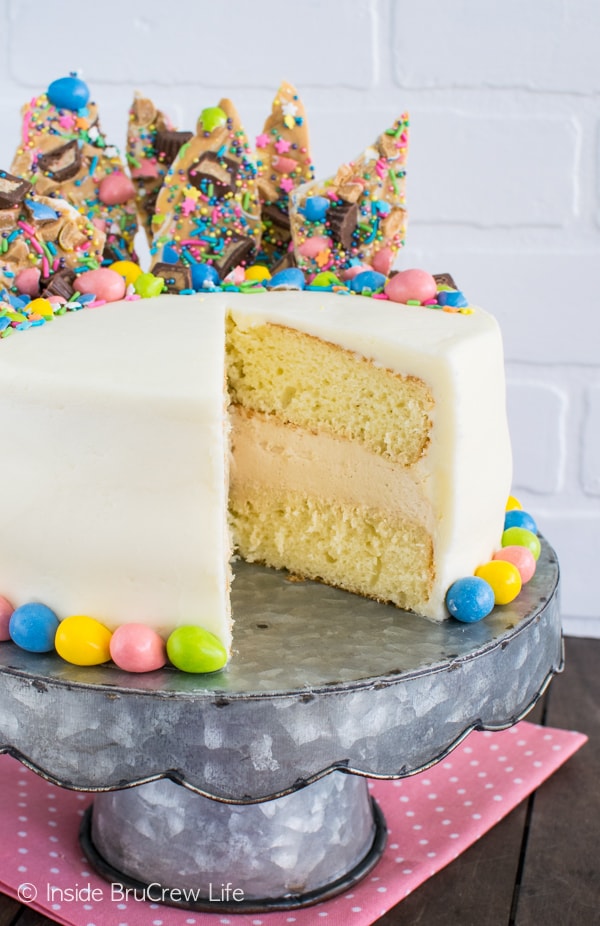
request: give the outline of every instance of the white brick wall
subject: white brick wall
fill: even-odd
[[[301,6],[269,0],[179,0],[175,3],[104,0],[102,6],[61,0],[60,8],[34,0],[0,0],[0,166],[8,166],[19,133],[19,104],[70,69],[81,69],[101,109],[103,126],[114,142],[123,143],[127,108],[135,87],[146,90],[184,127],[192,126],[201,108],[217,103],[222,91],[235,100],[251,136],[259,131],[278,82],[284,77],[297,84],[309,111],[315,161],[322,176],[355,154],[404,108],[412,113],[408,195],[411,220],[407,248],[397,264],[451,272],[469,296],[497,315],[504,332],[509,386],[508,403],[515,453],[514,489],[559,552],[563,578],[563,608],[567,632],[600,636],[600,612],[595,585],[600,549],[600,331],[598,284],[600,249],[600,73],[597,44],[600,27],[600,4],[595,0],[446,0],[305,0]]]

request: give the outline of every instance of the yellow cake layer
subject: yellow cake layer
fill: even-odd
[[[417,523],[388,513],[355,505],[351,506],[290,490],[255,486],[230,492],[230,518],[235,546],[247,561],[258,561],[277,568],[284,567],[303,577],[317,580],[382,601],[390,601],[403,608],[417,610],[429,598],[434,578],[432,543],[429,533]]]
[[[268,414],[276,415],[283,421],[314,431],[323,431],[360,443],[372,452],[407,466],[419,460],[426,450],[430,435],[433,398],[426,384],[416,377],[399,375],[379,366],[375,366],[363,357],[305,333],[281,325],[269,324],[241,327],[229,316],[227,326],[227,365],[228,385],[232,402]]]

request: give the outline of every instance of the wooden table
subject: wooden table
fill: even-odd
[[[538,723],[585,732],[591,740],[531,796],[461,856],[376,922],[378,926],[593,926],[600,925],[600,640],[567,639],[565,673],[554,679],[546,695],[527,718]],[[55,922],[0,894],[0,926],[49,926]]]

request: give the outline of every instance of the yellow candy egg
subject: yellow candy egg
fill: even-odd
[[[503,605],[512,602],[521,591],[522,583],[520,572],[513,563],[499,560],[493,560],[475,569],[475,575],[487,581],[492,588],[496,605]]]
[[[271,274],[266,266],[258,264],[248,267],[245,271],[245,279],[255,281],[262,282],[271,278]]]
[[[75,615],[66,618],[59,623],[55,638],[55,647],[59,655],[66,661],[75,665],[84,666],[98,665],[110,660],[110,642],[112,634],[104,625],[94,618],[82,615]]]
[[[521,510],[522,506],[518,499],[511,495],[508,498],[506,505],[506,511],[515,510]]]
[[[121,260],[122,261],[117,261],[110,265],[110,268],[124,278],[127,286],[133,285],[142,271],[141,267],[133,261]]]
[[[28,303],[27,308],[30,313],[36,314],[46,319],[53,318],[54,313],[52,305],[48,299],[41,297],[32,300]]]

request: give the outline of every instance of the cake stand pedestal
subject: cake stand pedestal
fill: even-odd
[[[535,703],[563,662],[556,556],[544,541],[536,575],[513,604],[497,608],[484,621],[469,626],[451,620],[440,624],[315,583],[295,581],[283,573],[238,562],[232,596],[236,630],[234,655],[226,670],[207,676],[189,676],[169,668],[136,678],[110,665],[82,669],[62,662],[56,655],[31,655],[8,643],[0,644],[0,747],[48,779],[64,787],[98,793],[82,827],[82,845],[95,867],[121,890],[137,891],[137,896],[200,910],[243,912],[297,907],[325,899],[351,886],[375,864],[385,844],[385,822],[368,793],[366,777],[399,778],[421,771],[443,758],[473,729],[500,730],[516,723]]]

